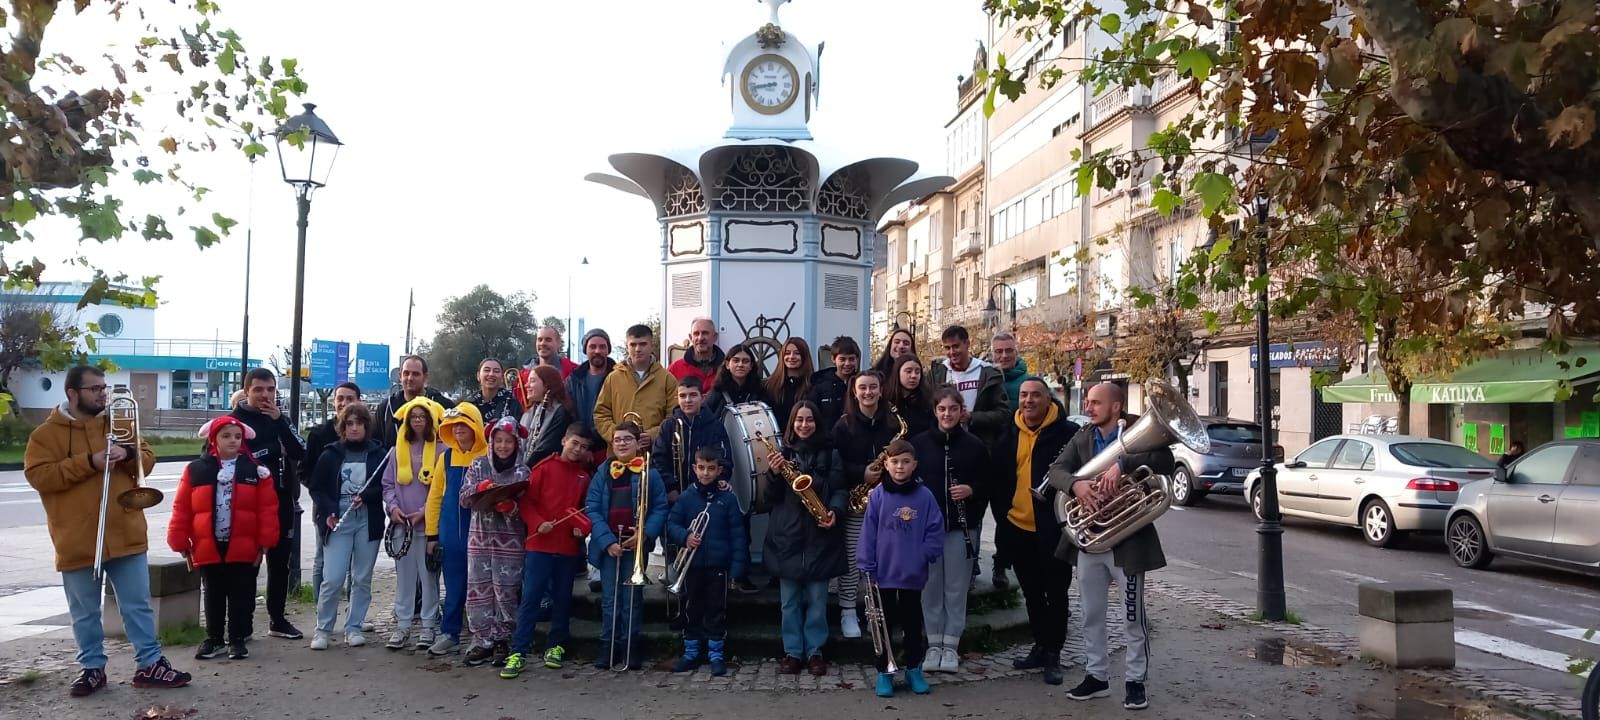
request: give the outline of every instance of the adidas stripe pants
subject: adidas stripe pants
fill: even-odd
[[[1147,678],[1150,652],[1149,627],[1145,610],[1143,573],[1126,573],[1114,565],[1113,552],[1092,554],[1079,552],[1077,565],[1082,599],[1086,672],[1099,680],[1107,680],[1109,667],[1107,613],[1108,596],[1113,582],[1119,584],[1125,612],[1122,630],[1126,647],[1125,656],[1126,664],[1125,681],[1144,682]]]

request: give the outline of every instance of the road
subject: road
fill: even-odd
[[[1287,518],[1283,538],[1288,607],[1307,622],[1356,635],[1358,584],[1381,581],[1423,581],[1443,584],[1454,591],[1459,664],[1537,688],[1569,692],[1582,682],[1564,672],[1570,656],[1600,654],[1600,636],[1588,641],[1582,639],[1587,629],[1600,623],[1600,580],[1497,557],[1487,571],[1458,568],[1445,551],[1442,535],[1413,535],[1391,550],[1367,546],[1357,530]],[[1258,564],[1256,520],[1241,497],[1212,496],[1193,507],[1172,509],[1157,522],[1170,566],[1159,574],[1166,581],[1211,591],[1247,605],[1255,605]]]

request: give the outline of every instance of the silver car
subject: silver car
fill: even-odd
[[[1448,550],[1457,564],[1468,568],[1485,568],[1496,554],[1593,574],[1600,574],[1600,440],[1571,440],[1547,443],[1518,458],[1497,478],[1471,483],[1462,489],[1457,503],[1450,511],[1446,536]]]
[[[1365,541],[1376,547],[1389,547],[1410,531],[1442,532],[1462,483],[1494,477],[1496,464],[1461,446],[1430,438],[1400,435],[1335,435],[1311,445],[1287,463],[1277,464],[1277,493],[1282,514],[1360,528]],[[1259,469],[1246,478],[1245,491],[1256,514],[1260,516],[1262,495]]]
[[[1206,454],[1197,453],[1181,443],[1171,445],[1175,461],[1172,503],[1179,505],[1192,505],[1212,493],[1242,495],[1246,477],[1262,463],[1261,451],[1262,433],[1259,425],[1249,421],[1214,417],[1202,417],[1212,447]],[[1283,456],[1282,446],[1274,446],[1274,459],[1281,461]]]

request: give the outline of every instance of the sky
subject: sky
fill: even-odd
[[[252,54],[296,58],[318,113],[344,143],[327,186],[314,194],[308,234],[304,338],[404,345],[408,291],[415,290],[414,338],[431,338],[442,302],[481,283],[501,292],[533,292],[535,316],[568,316],[579,317],[616,335],[656,311],[661,279],[659,227],[647,200],[583,181],[585,173],[610,170],[605,157],[616,152],[655,152],[716,141],[730,124],[729,86],[718,80],[728,48],[767,21],[767,5],[753,0],[622,0],[587,2],[459,0],[453,3],[223,0],[219,25],[235,28]],[[985,26],[976,0],[794,0],[782,9],[783,28],[811,47],[825,41],[819,103],[811,125],[816,141],[904,156],[943,173],[945,124],[954,116],[957,76],[966,73]],[[275,154],[252,165],[230,149],[184,159],[189,178],[213,190],[195,210],[225,214],[241,223],[221,244],[201,252],[182,232],[176,241],[152,244],[133,239],[89,249],[97,262],[137,276],[162,274],[156,332],[162,339],[239,339],[247,229],[252,241],[251,356],[259,358],[291,341],[295,277],[295,205],[292,189],[282,182]],[[45,48],[81,55],[111,51],[141,31],[136,23],[63,16],[52,27]],[[33,248],[17,248],[52,263],[76,249],[73,227],[43,228]],[[129,210],[140,217],[139,201],[176,203],[182,194],[157,199],[133,192]],[[87,279],[59,266],[48,271],[46,280]]]

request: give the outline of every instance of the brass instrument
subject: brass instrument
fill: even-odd
[[[820,525],[827,521],[829,511],[813,488],[814,480],[811,475],[800,473],[791,462],[786,460],[770,469],[786,482],[805,508]],[[779,453],[775,443],[757,430],[756,438],[761,441],[770,453]]]
[[[666,588],[667,592],[673,595],[679,595],[683,589],[686,582],[688,571],[697,552],[697,547],[686,546],[679,551],[671,569],[676,580]],[[689,536],[704,538],[704,534],[709,525],[711,505],[708,503],[690,523],[688,527]]]
[[[644,468],[640,475],[632,536],[635,540],[631,575],[623,582],[621,578],[621,562],[617,563],[614,582],[629,588],[645,586],[648,582],[644,572],[646,564],[644,526],[648,512],[650,460],[649,451],[640,452]],[[618,598],[614,604],[612,623],[612,642],[610,651],[611,669],[620,673],[628,670],[629,661],[632,657],[632,642],[634,634],[633,619],[633,606],[639,599],[630,588],[626,593],[628,619],[626,629],[627,637],[624,661],[619,668],[615,661],[615,652],[617,641],[616,626],[619,613],[624,612],[622,597]],[[636,412],[629,411],[622,416],[623,422],[632,419],[643,428],[642,417]]]
[[[1116,442],[1106,447],[1066,479],[1053,477],[1048,473],[1035,492],[1041,493],[1048,487],[1056,487],[1055,512],[1073,542],[1084,552],[1097,553],[1109,550],[1165,513],[1171,504],[1171,477],[1156,474],[1147,465],[1122,474],[1117,490],[1091,511],[1071,493],[1072,482],[1091,479],[1117,466],[1125,455],[1155,450],[1179,442],[1198,453],[1210,452],[1210,441],[1203,422],[1178,391],[1166,383],[1152,380],[1145,385],[1146,413],[1130,427],[1120,420]]]
[[[851,490],[849,498],[849,509],[853,514],[860,515],[865,512],[871,490],[883,480],[880,473],[879,481],[872,483],[863,482]],[[888,447],[896,440],[904,439],[908,431],[908,427],[904,419],[892,404],[889,409],[899,423],[900,429],[890,442],[886,444],[884,450],[868,465],[868,469],[876,469],[881,473],[888,456]]]
[[[135,487],[119,494],[117,503],[128,510],[143,510],[160,504],[164,497],[162,492],[154,488],[145,487],[145,477],[141,454],[142,432],[138,405],[130,390],[123,386],[118,386],[112,393],[107,406],[108,434],[114,438],[116,443],[128,450],[129,457],[135,460]]]
[[[867,587],[864,600],[865,604],[864,612],[875,653],[886,658],[886,667],[884,672],[891,674],[897,673],[899,669],[894,660],[894,655],[891,643],[889,629],[883,607],[878,584],[869,577],[863,579]]]
[[[685,481],[686,476],[692,474],[691,468],[685,466],[684,447],[683,422],[674,423],[672,446],[672,460],[675,479],[680,492],[689,486]]]
[[[505,370],[504,379],[506,386],[510,388],[520,407],[525,411],[531,410],[530,398],[527,397],[522,375],[516,368]]]

